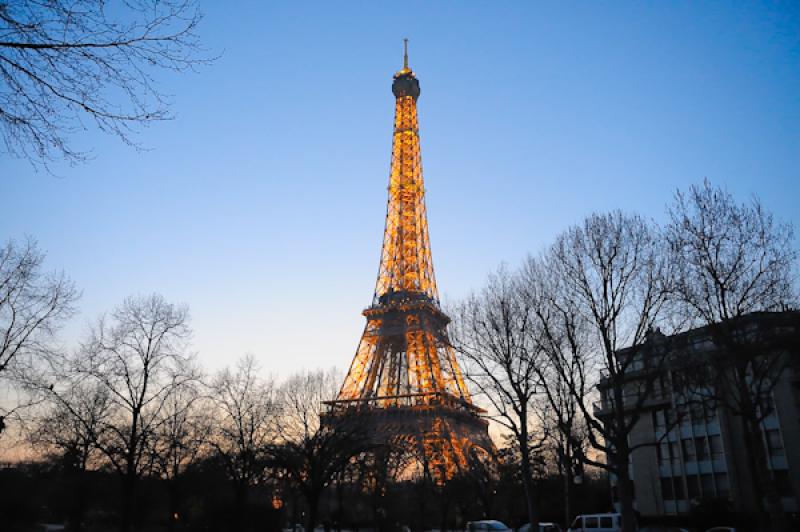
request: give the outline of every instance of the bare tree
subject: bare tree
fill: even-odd
[[[635,349],[644,344],[649,332],[656,328],[668,302],[670,276],[660,240],[651,224],[639,217],[614,212],[609,214],[591,216],[559,237],[545,259],[546,267],[559,282],[550,287],[556,289],[544,298],[553,307],[550,315],[556,317],[556,325],[550,330],[545,329],[549,347],[547,351],[550,364],[573,397],[588,430],[587,435],[593,448],[606,454],[606,461],[584,456],[585,462],[607,470],[617,476],[617,492],[626,532],[636,530],[632,488],[628,464],[632,452],[640,445],[651,445],[655,442],[631,442],[628,437],[647,409],[647,403],[655,393],[659,375],[668,362],[664,350],[646,354]],[[589,351],[576,350],[568,336],[566,343],[560,338],[572,319],[586,320]],[[607,416],[596,417],[585,400],[599,385],[605,392],[604,404],[611,407]],[[537,325],[547,325],[551,318],[544,314]],[[622,354],[623,348],[633,348],[626,353],[639,353],[635,357]]]
[[[573,484],[576,478],[582,475],[584,458],[589,448],[588,427],[581,408],[587,404],[595,390],[580,384],[587,381],[586,375],[594,375],[600,368],[592,354],[590,324],[574,306],[566,305],[560,298],[565,280],[539,258],[529,257],[523,265],[519,273],[522,296],[526,299],[530,314],[532,341],[544,355],[535,368],[541,387],[541,394],[547,406],[537,410],[541,425],[547,428],[548,444],[554,456],[556,465],[563,484],[565,522],[570,523],[573,517]]]
[[[147,443],[151,471],[166,482],[169,499],[168,509],[169,529],[174,529],[181,516],[181,507],[182,497],[181,480],[186,470],[206,454],[208,438],[215,420],[203,409],[208,406],[201,396],[195,382],[189,382],[175,389],[165,402],[160,421],[156,424],[153,436]]]
[[[461,303],[453,313],[455,317],[451,331],[453,345],[460,354],[464,373],[477,391],[476,397],[488,405],[492,419],[512,434],[521,456],[522,478],[527,503],[528,517],[533,530],[538,529],[539,517],[538,500],[533,473],[533,451],[543,443],[544,438],[534,412],[536,396],[542,391],[537,367],[542,361],[541,352],[533,342],[531,314],[527,299],[523,297],[520,282],[503,267],[497,273],[490,276],[484,288]]]
[[[92,328],[74,360],[73,370],[81,380],[105,390],[111,403],[111,413],[95,443],[111,465],[120,475],[123,482],[122,528],[126,530],[131,527],[134,514],[134,504],[137,482],[149,466],[148,446],[164,419],[165,410],[176,392],[188,383],[198,379],[191,354],[186,351],[190,333],[187,307],[170,304],[159,295],[128,298],[107,317],[101,318]],[[63,396],[64,392],[55,388],[54,392]]]
[[[274,441],[277,410],[274,382],[260,377],[255,358],[248,356],[238,362],[233,370],[226,368],[215,377],[210,387],[211,398],[215,404],[215,425],[209,443],[224,465],[228,475],[234,486],[235,502],[238,519],[245,519],[247,499],[251,487],[264,479],[267,447]]]
[[[77,293],[73,284],[64,274],[42,272],[44,254],[39,250],[35,241],[29,239],[21,243],[10,240],[0,250],[0,382],[7,391],[14,385],[26,382],[34,378],[30,374],[43,360],[53,354],[52,341],[57,330],[73,314]],[[12,401],[12,397],[6,397],[0,405],[0,435],[5,430],[7,419],[18,414],[30,402],[24,397],[19,401]]]
[[[337,372],[317,370],[295,374],[285,381],[280,390],[281,413],[278,420],[279,438],[275,445],[270,446],[271,463],[285,472],[300,491],[308,504],[307,530],[313,530],[316,526],[320,498],[325,487],[329,485],[336,474],[342,472],[354,457],[369,450],[372,446],[367,443],[369,439],[362,429],[352,423],[327,424],[322,422],[322,402],[336,396],[341,379]]]
[[[773,530],[783,530],[785,525],[779,496],[768,465],[761,432],[762,420],[774,412],[771,399],[773,389],[791,362],[788,349],[797,354],[797,341],[777,349],[757,330],[745,330],[742,317],[753,312],[783,310],[795,302],[793,270],[797,264],[797,253],[793,246],[793,227],[776,222],[756,198],[741,205],[727,192],[705,181],[703,185],[690,187],[687,195],[678,191],[669,209],[670,219],[666,233],[677,269],[675,293],[683,311],[693,325],[709,326],[715,346],[708,371],[701,372],[706,381],[691,387],[696,395],[720,405],[740,419],[744,430],[750,476],[753,480],[757,501],[766,500],[766,507],[760,509],[764,526],[771,526]]]
[[[38,419],[29,434],[29,441],[34,448],[43,452],[49,451],[63,465],[68,477],[74,477],[74,505],[69,513],[70,530],[81,531],[88,503],[88,484],[87,471],[102,466],[103,456],[97,446],[98,439],[103,439],[111,411],[111,400],[107,389],[94,383],[87,383],[74,380],[64,387],[64,393],[60,395],[48,394],[47,410]]]
[[[75,164],[87,155],[70,147],[69,136],[84,127],[87,120],[104,132],[116,135],[128,144],[135,144],[132,138],[135,126],[171,118],[164,93],[157,90],[153,70],[185,71],[209,60],[203,58],[196,32],[201,17],[193,0],[129,0],[111,3],[94,0],[17,0],[13,2],[0,1],[0,120],[6,152],[29,159],[34,165],[45,164],[59,157]]]

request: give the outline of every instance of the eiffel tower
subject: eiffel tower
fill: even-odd
[[[327,422],[350,421],[369,428],[377,443],[410,445],[421,457],[424,471],[438,483],[442,483],[467,466],[474,455],[487,456],[493,449],[488,433],[488,422],[479,416],[484,411],[473,404],[445,328],[450,320],[441,310],[433,268],[428,232],[416,105],[420,92],[419,80],[408,65],[407,40],[404,40],[404,67],[394,75],[392,90],[395,97],[395,114],[388,203],[379,271],[372,304],[362,312],[367,322],[354,358],[337,398],[327,402]]]

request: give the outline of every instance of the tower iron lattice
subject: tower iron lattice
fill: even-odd
[[[396,100],[386,222],[378,276],[372,304],[362,312],[367,322],[349,371],[336,399],[327,402],[326,422],[351,421],[369,428],[377,443],[409,445],[420,456],[426,473],[438,482],[444,482],[466,466],[474,455],[486,456],[493,448],[488,433],[488,422],[479,416],[483,411],[473,404],[445,328],[450,320],[441,310],[433,268],[426,215],[417,112],[417,100],[420,94],[419,80],[409,67],[406,39],[403,68],[394,75],[392,90]]]

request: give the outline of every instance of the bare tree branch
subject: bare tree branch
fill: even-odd
[[[85,159],[88,154],[71,148],[70,136],[86,128],[84,121],[88,119],[101,131],[115,135],[127,144],[138,147],[133,137],[138,126],[171,118],[167,96],[158,89],[154,72],[191,70],[212,60],[204,57],[196,32],[201,16],[193,0],[127,0],[110,4],[96,0],[21,0],[14,2],[0,1],[0,127],[6,152],[29,160],[35,166],[46,165],[59,158],[74,164]]]

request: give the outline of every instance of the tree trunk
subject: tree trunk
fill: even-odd
[[[439,493],[439,497],[442,502],[441,509],[442,510],[441,517],[440,531],[445,532],[448,530],[447,522],[447,518],[449,510],[450,502],[449,498],[445,492],[445,488],[442,488]]]
[[[630,477],[629,460],[631,454],[628,443],[628,434],[626,427],[625,407],[623,382],[619,375],[612,375],[611,386],[614,402],[614,425],[611,431],[613,438],[612,442],[614,446],[613,452],[609,455],[612,469],[617,475],[617,493],[622,515],[622,532],[635,532],[637,528],[635,513],[633,505],[633,491]],[[612,352],[608,343],[607,352]]]
[[[519,440],[522,461],[522,465],[523,486],[525,494],[528,513],[528,520],[531,526],[531,531],[538,531],[539,527],[539,516],[535,485],[533,478],[531,467],[531,457],[528,439],[527,427],[522,422],[522,431]]]
[[[76,499],[75,506],[71,514],[69,526],[69,530],[76,532],[81,532],[84,516],[86,512],[87,500],[86,494],[88,482],[86,476],[87,473],[85,463],[81,463],[76,473],[77,478],[76,485]]]
[[[571,474],[571,468],[568,467],[565,472],[563,478],[564,516],[564,521],[567,526],[571,523],[573,510],[572,509],[572,492],[573,490]]]
[[[344,473],[340,473],[339,477],[336,483],[337,509],[337,517],[336,528],[337,532],[341,532],[343,517],[343,491]]]
[[[291,528],[293,532],[296,526],[299,522],[298,517],[298,497],[296,489],[291,488],[292,498],[292,509]]]
[[[567,526],[571,523],[572,517],[573,477],[573,468],[572,464],[573,458],[571,451],[570,443],[563,444],[558,452],[559,466],[562,478],[562,493],[564,505],[564,521]]]
[[[425,473],[423,476],[422,483],[418,482],[418,500],[419,504],[418,519],[416,530],[421,531],[425,530],[426,521],[425,517],[427,514],[426,501],[428,497],[428,479],[427,466],[425,466]]]
[[[617,476],[617,487],[618,499],[621,507],[622,523],[622,532],[636,532],[637,528],[635,511],[633,505],[633,501],[632,484],[627,466],[621,467]]]
[[[308,516],[306,524],[306,532],[313,532],[317,524],[319,502],[321,495],[321,491],[315,490],[307,493],[308,511]]]
[[[766,451],[762,440],[760,424],[754,419],[743,419],[743,426],[745,430],[745,441],[748,457],[747,464],[754,488],[754,493],[759,514],[759,524],[762,529],[778,532],[788,529],[779,494],[767,462]]]
[[[123,477],[123,491],[122,495],[123,499],[122,503],[123,507],[123,512],[121,524],[121,530],[124,532],[128,532],[133,529],[134,507],[135,499],[136,477],[130,472]]]
[[[168,486],[168,495],[169,499],[168,510],[168,530],[173,532],[176,528],[179,505],[179,498],[177,480],[175,478],[167,480]]]
[[[238,530],[244,530],[247,525],[247,494],[248,488],[247,481],[243,479],[236,481],[234,506],[235,510],[235,521],[238,525]]]
[[[617,476],[617,494],[622,517],[622,532],[635,532],[637,529],[636,516],[634,508],[634,504],[633,485],[630,476],[629,462],[630,452],[628,446],[627,437],[617,438],[617,444],[613,453],[611,454],[613,470]]]
[[[319,504],[319,495],[308,498],[308,519],[306,522],[306,532],[314,532],[314,529],[317,525],[317,507]]]

